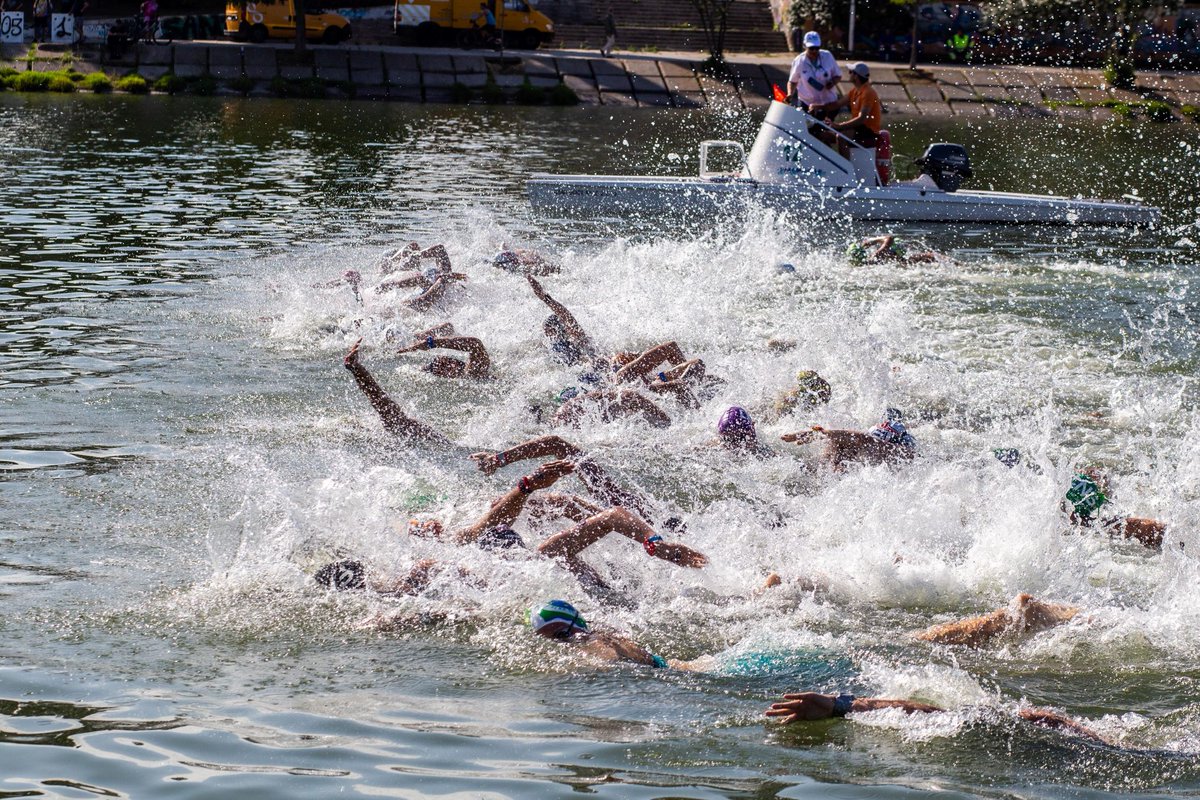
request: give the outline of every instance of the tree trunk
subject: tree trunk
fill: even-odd
[[[304,0],[293,0],[293,15],[296,26],[295,53],[300,56],[306,52],[307,35],[306,26],[306,17]]]

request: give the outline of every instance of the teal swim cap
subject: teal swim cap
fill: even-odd
[[[1066,498],[1072,505],[1077,516],[1084,520],[1091,519],[1095,514],[1108,500],[1101,487],[1093,477],[1087,474],[1078,474],[1073,479],[1071,485],[1066,494]]]

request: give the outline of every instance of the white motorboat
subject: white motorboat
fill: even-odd
[[[811,126],[823,126],[803,110],[777,100],[772,102],[748,157],[738,141],[703,141],[699,154],[700,168],[698,177],[556,175],[537,173],[526,182],[531,202],[536,210],[556,213],[597,215],[727,211],[752,206],[824,217],[834,213],[861,220],[928,222],[1154,225],[1160,220],[1160,210],[1134,201],[1129,202],[1031,194],[960,189],[961,182],[972,177],[967,152],[961,145],[945,143],[932,144],[917,162],[923,172],[913,181],[889,181],[890,155],[882,143],[879,149],[861,147],[840,136],[848,146],[848,159],[809,131]],[[742,163],[739,172],[718,172],[707,169],[711,151],[728,148]]]

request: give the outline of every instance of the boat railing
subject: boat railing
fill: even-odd
[[[721,179],[730,179],[736,177],[741,173],[730,173],[726,171],[708,171],[708,158],[710,149],[717,148],[727,148],[736,150],[740,159],[741,171],[749,178],[753,179],[748,163],[744,147],[740,142],[729,140],[706,140],[701,142],[699,154],[699,177],[706,180]]]

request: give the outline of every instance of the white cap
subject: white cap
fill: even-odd
[[[858,62],[851,67],[850,71],[856,74],[863,79],[868,79],[870,74],[869,67],[868,65],[862,62]]]
[[[814,31],[808,31],[803,38],[803,43],[805,48],[814,47],[821,47],[821,38],[818,32]]]

